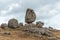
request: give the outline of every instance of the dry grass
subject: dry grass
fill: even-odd
[[[32,35],[28,36],[24,35],[24,34],[25,33],[20,30],[16,29],[12,29],[6,28],[8,29],[1,29],[0,27],[0,40],[43,40],[41,38],[37,37],[33,37]],[[59,30],[55,32],[52,33],[54,33],[54,37],[60,36],[60,31]],[[10,35],[6,35],[2,34],[5,32],[10,32],[12,34]],[[44,39],[47,40],[47,37],[45,35]]]
[[[32,36],[28,36],[24,35],[25,34],[21,31],[16,29],[1,29],[0,27],[0,40],[40,40],[40,38],[36,38]],[[12,34],[10,35],[6,35],[2,34],[5,32],[10,32]]]

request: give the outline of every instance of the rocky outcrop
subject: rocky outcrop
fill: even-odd
[[[1,26],[1,28],[5,29],[6,28],[9,26],[5,23],[2,23]]]
[[[36,15],[33,9],[29,9],[29,7],[26,11],[25,20],[26,23],[31,23],[35,21],[36,17]]]
[[[18,26],[21,27],[23,26],[23,23],[19,23]]]
[[[29,36],[31,33],[31,35],[41,37],[45,40],[44,36],[50,37],[47,39],[50,40],[56,40],[53,36],[54,34],[53,33],[54,29],[51,27],[47,28],[42,26],[44,25],[44,23],[40,21],[37,21],[36,24],[32,23],[36,20],[36,15],[33,9],[29,9],[29,7],[26,11],[25,20],[26,24],[23,25],[23,23],[18,23],[18,20],[13,18],[14,19],[10,19],[8,22],[8,26],[7,24],[1,24],[1,28],[6,28],[4,27],[12,28],[16,29],[16,28],[22,31],[27,35]],[[2,34],[9,35],[12,33],[6,32]],[[56,37],[59,39],[60,39],[60,37]]]
[[[41,28],[43,28],[41,27],[45,24],[43,22],[39,21],[37,22],[36,23],[36,27]]]
[[[8,22],[8,27],[11,28],[18,28],[18,20],[17,20],[13,18],[14,19],[10,19]]]
[[[40,28],[40,32],[42,36],[43,35],[51,37],[53,36],[53,33],[50,31],[44,28]]]

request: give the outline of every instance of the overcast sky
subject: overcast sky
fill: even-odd
[[[14,18],[18,20],[19,22],[23,22],[24,23],[25,22],[24,19],[26,13],[26,9],[29,8],[33,9],[35,11],[36,15],[37,16],[36,21],[41,21],[45,23],[45,25],[43,26],[48,27],[50,26],[57,29],[60,29],[60,0],[0,0],[0,24],[3,23],[7,23],[9,19]]]

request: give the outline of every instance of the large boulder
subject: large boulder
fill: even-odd
[[[31,23],[35,21],[36,17],[36,15],[33,9],[29,9],[29,7],[26,12],[25,19],[26,24],[27,23]]]
[[[1,26],[1,28],[5,29],[6,28],[9,26],[5,23],[2,23]]]
[[[14,19],[10,19],[8,22],[8,27],[11,28],[18,28],[18,20],[17,20],[13,18]]]
[[[45,24],[43,22],[39,21],[35,23],[37,24],[35,25],[39,28],[43,28],[41,27]]]

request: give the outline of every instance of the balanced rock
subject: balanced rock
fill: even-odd
[[[26,24],[27,23],[31,23],[35,21],[36,17],[36,15],[33,9],[29,9],[29,7],[26,12],[25,19]]]
[[[17,20],[13,18],[14,19],[10,19],[8,22],[8,27],[11,28],[17,28],[18,26],[18,21]]]
[[[5,23],[2,23],[1,26],[1,28],[5,29],[6,28],[9,26]]]
[[[35,25],[39,28],[43,28],[41,27],[45,24],[43,22],[39,21],[35,23],[37,24]]]

